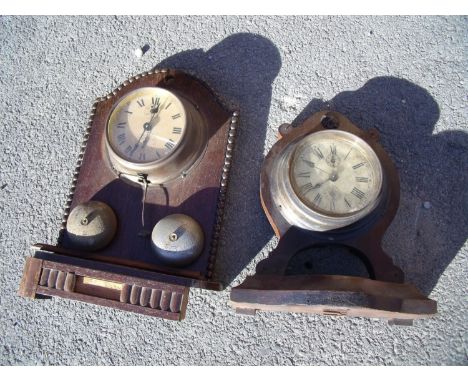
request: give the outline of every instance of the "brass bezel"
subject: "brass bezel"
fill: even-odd
[[[279,209],[281,214],[289,224],[302,228],[315,231],[328,231],[348,226],[354,223],[368,215],[378,206],[381,200],[383,187],[385,181],[382,166],[377,155],[370,145],[361,138],[354,134],[343,130],[320,130],[300,137],[290,142],[274,161],[271,174],[271,193],[273,201]],[[356,144],[368,154],[371,159],[372,165],[376,170],[378,177],[376,181],[378,191],[373,199],[363,208],[355,212],[347,214],[329,214],[312,208],[305,203],[297,193],[291,181],[291,164],[299,147],[307,141],[309,137],[316,134],[339,135],[341,139],[352,140],[352,144]]]
[[[206,124],[197,110],[184,96],[176,92],[160,87],[145,87],[136,89],[118,99],[112,107],[106,119],[105,145],[109,160],[114,170],[122,177],[136,183],[141,183],[143,176],[149,185],[158,185],[167,183],[180,177],[184,177],[196,163],[200,160],[203,155],[207,142]],[[183,131],[183,135],[172,151],[166,156],[155,161],[143,162],[134,162],[122,157],[114,148],[110,142],[109,133],[110,128],[109,123],[111,116],[120,103],[129,97],[145,88],[155,89],[156,88],[162,90],[171,94],[180,101],[186,115],[186,121]]]

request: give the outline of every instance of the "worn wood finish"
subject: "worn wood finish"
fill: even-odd
[[[37,282],[35,286],[36,293],[40,295],[61,297],[148,315],[175,320],[180,320],[184,318],[188,299],[188,287],[108,272],[100,271],[67,264],[44,260],[37,262],[33,260],[33,264],[40,264],[41,278],[36,278]],[[64,282],[56,282],[61,279]]]
[[[216,290],[221,290],[221,283],[211,280],[216,254],[238,117],[238,113],[228,111],[209,87],[201,81],[179,70],[155,70],[132,77],[108,95],[97,100],[93,107],[88,127],[83,142],[66,207],[57,246],[38,244],[35,258],[28,259],[20,288],[20,295],[32,298],[37,295],[58,296],[159,317],[179,320],[184,317],[188,299],[188,290],[191,286]],[[163,185],[150,185],[146,193],[144,211],[144,226],[142,226],[142,209],[143,187],[120,178],[111,166],[105,146],[107,121],[114,106],[121,98],[137,88],[153,86],[162,87],[182,96],[199,114],[196,120],[205,125],[207,133],[207,141],[205,150],[198,162],[186,175]],[[175,213],[186,214],[195,219],[203,229],[205,243],[202,253],[196,261],[183,268],[165,266],[154,254],[151,245],[151,230],[162,217]],[[68,239],[65,228],[70,211],[76,206],[91,200],[104,202],[112,208],[118,219],[117,233],[111,243],[104,249],[94,252],[76,250]],[[94,278],[101,281],[88,282]]]
[[[167,267],[163,265],[156,265],[139,262],[126,259],[115,259],[104,256],[61,247],[41,243],[37,243],[33,245],[37,250],[51,252],[60,255],[64,255],[68,257],[83,259],[96,260],[102,263],[112,265],[119,265],[136,269],[141,269],[153,271],[168,275],[173,275],[173,268]],[[201,272],[179,269],[177,273],[178,276],[197,279],[201,279],[203,275]]]
[[[400,191],[398,174],[394,165],[389,156],[378,142],[379,135],[376,130],[365,131],[352,124],[347,118],[336,112],[322,111],[313,115],[297,128],[284,124],[279,127],[279,140],[272,148],[266,157],[262,168],[260,189],[261,203],[269,221],[280,241],[268,258],[258,263],[255,276],[249,277],[231,292],[231,304],[241,312],[252,314],[256,310],[274,310],[326,314],[340,312],[336,314],[396,319],[410,319],[427,317],[437,312],[436,302],[425,297],[414,287],[403,283],[404,275],[401,269],[394,264],[391,258],[382,248],[382,240],[398,209]],[[370,145],[380,160],[383,172],[383,196],[379,205],[371,214],[350,226],[326,232],[315,232],[292,226],[284,219],[279,208],[275,205],[271,194],[270,181],[274,159],[290,144],[308,135],[329,128],[336,128],[357,135]],[[359,256],[366,266],[371,279],[324,275],[286,276],[286,269],[292,257],[301,251],[323,245],[340,245],[353,249]]]
[[[151,308],[135,305],[121,303],[121,302],[79,293],[68,293],[64,291],[42,287],[38,287],[38,293],[45,296],[55,297],[59,297],[78,301],[107,307],[131,312],[165,319],[181,321],[185,316],[185,309],[183,314],[157,310]]]
[[[203,228],[206,244],[202,254],[196,261],[183,269],[172,268],[173,274],[184,274],[187,270],[199,273],[201,278],[207,276],[210,257],[210,250],[216,220],[217,206],[229,127],[232,113],[225,110],[209,88],[197,79],[180,71],[168,70],[139,78],[120,90],[110,97],[98,102],[70,208],[70,211],[78,204],[93,200],[104,202],[114,210],[118,219],[118,229],[115,237],[109,246],[98,252],[85,254],[87,258],[101,261],[103,257],[118,263],[136,262],[140,265],[146,264],[148,269],[164,266],[153,253],[150,244],[150,236],[141,236],[144,230],[149,232],[160,219],[170,214],[179,213],[186,214],[194,218]],[[207,126],[209,140],[202,159],[195,168],[190,171],[186,178],[180,178],[161,187],[157,186],[149,187],[146,194],[145,215],[145,228],[141,224],[141,216],[143,188],[122,180],[112,171],[105,149],[105,138],[106,124],[114,104],[131,91],[144,86],[159,86],[183,95],[200,113]],[[61,241],[63,247],[69,247],[64,230]]]
[[[29,257],[26,260],[25,264],[22,278],[18,292],[20,296],[28,298],[34,298],[36,294],[37,286],[39,282],[41,275],[42,264],[42,260]]]
[[[182,276],[142,269],[134,267],[124,266],[107,262],[91,260],[84,258],[69,256],[65,254],[54,252],[50,252],[46,250],[39,250],[35,252],[35,258],[87,268],[91,270],[101,271],[105,271],[126,276],[141,278],[166,283],[189,287],[208,289],[216,291],[220,291],[223,287],[221,283],[213,280],[203,280],[186,276]]]
[[[329,275],[288,276],[270,275],[257,275],[252,277],[248,277],[240,287],[234,288],[231,294],[231,306],[237,309],[254,310],[283,311],[305,313],[315,313],[328,315],[357,316],[392,319],[411,319],[429,317],[436,313],[436,303],[422,295],[414,286],[408,284],[384,282],[357,277]]]

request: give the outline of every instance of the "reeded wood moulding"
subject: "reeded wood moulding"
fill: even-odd
[[[188,290],[191,286],[218,290],[222,288],[220,283],[212,279],[224,209],[226,193],[239,114],[225,109],[220,100],[206,84],[194,77],[181,71],[169,69],[149,71],[130,78],[106,96],[97,99],[93,106],[74,173],[65,209],[57,245],[37,244],[35,255],[27,260],[19,295],[32,298],[38,295],[58,296],[170,319],[183,319],[187,303]],[[198,110],[206,124],[209,137],[206,149],[201,160],[187,175],[165,185],[148,187],[145,205],[145,227],[141,224],[142,188],[120,179],[111,169],[105,150],[105,133],[107,120],[114,104],[122,97],[138,87],[158,86],[183,95]],[[205,235],[205,244],[202,254],[194,263],[182,268],[169,267],[161,263],[152,252],[148,233],[161,218],[174,213],[186,214],[198,221]],[[90,200],[100,201],[109,205],[118,217],[118,231],[110,245],[96,253],[73,250],[67,243],[65,228],[70,211],[77,205]]]

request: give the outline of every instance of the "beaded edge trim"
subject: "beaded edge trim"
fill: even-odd
[[[210,280],[212,276],[215,264],[216,257],[218,250],[219,238],[224,216],[226,197],[230,168],[231,168],[235,139],[239,117],[239,111],[234,111],[231,118],[226,147],[224,160],[223,171],[221,175],[220,186],[216,211],[216,217],[214,229],[210,246],[210,255],[208,261],[208,268],[206,275]]]
[[[136,80],[149,75],[164,73],[168,73],[168,69],[162,69],[160,70],[152,70],[144,72],[128,78],[123,83],[106,95],[102,97],[98,97],[95,101],[92,107],[87,126],[81,144],[80,152],[78,158],[73,174],[72,182],[70,187],[62,217],[58,240],[59,245],[63,239],[63,235],[66,229],[67,220],[70,213],[70,209],[73,198],[83,159],[94,120],[98,103],[116,96],[118,92]]]
[[[225,204],[229,175],[232,159],[235,139],[239,117],[239,111],[234,111],[231,118],[224,160],[223,170],[220,181],[220,188],[218,196],[216,211],[216,218],[209,252],[208,265],[205,273],[209,280],[212,276],[218,249],[219,239],[222,224],[224,216]],[[118,92],[136,80],[146,76],[163,73],[167,73],[169,69],[163,69],[159,70],[152,70],[144,72],[128,78],[123,83],[106,95],[102,97],[98,97],[93,104],[86,129],[81,144],[80,151],[73,174],[73,178],[66,201],[59,233],[58,243],[60,244],[65,230],[75,190],[84,156],[95,116],[98,103],[116,96]],[[210,88],[211,92],[221,99],[221,97]]]

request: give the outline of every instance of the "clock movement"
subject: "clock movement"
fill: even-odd
[[[148,71],[129,79],[111,93],[95,102],[79,156],[56,245],[36,244],[34,256],[27,258],[19,292],[23,297],[57,296],[169,319],[184,319],[190,287],[220,290],[222,285],[212,278],[222,220],[238,117],[238,112],[227,110],[216,95],[204,82],[182,71],[169,69]]]
[[[301,125],[295,128],[287,124],[281,126],[279,132],[280,138],[267,155],[262,168],[260,191],[262,205],[270,223],[280,240],[277,246],[268,257],[258,263],[255,274],[231,290],[231,305],[240,313],[252,314],[259,310],[282,311],[385,318],[393,323],[408,324],[414,319],[431,316],[437,312],[436,302],[425,297],[413,286],[404,282],[404,275],[382,248],[381,243],[386,230],[395,216],[399,201],[399,177],[391,159],[379,143],[377,130],[363,131],[338,112],[322,111],[311,116]],[[324,246],[337,251],[342,248],[349,250],[341,252],[358,256],[365,265],[369,278],[309,271],[314,258]],[[298,265],[298,259],[303,259],[303,266]]]

